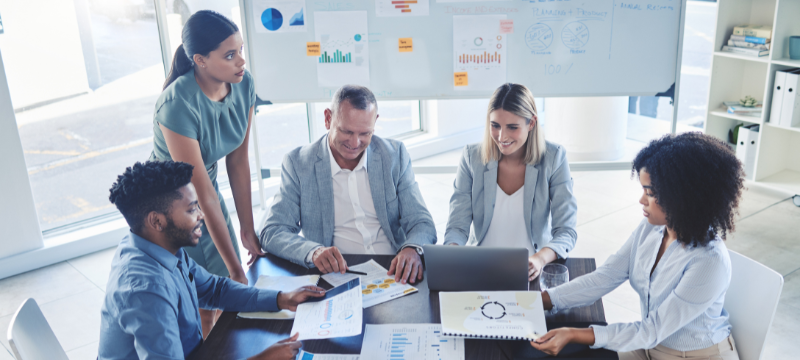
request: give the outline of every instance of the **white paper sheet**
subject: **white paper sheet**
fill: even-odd
[[[454,86],[454,90],[485,90],[492,91],[506,82],[507,64],[506,38],[509,34],[500,34],[500,20],[506,19],[506,15],[473,15],[453,16],[453,47],[454,73],[468,72],[468,86]]]
[[[363,320],[362,298],[359,279],[355,279],[347,284],[341,285],[341,287],[349,287],[349,289],[335,295],[331,295],[337,292],[338,287],[328,291],[325,298],[319,301],[306,302],[298,305],[294,322],[290,334],[299,333],[299,340],[322,339],[351,336],[360,334]]]
[[[540,291],[481,291],[479,292],[439,292],[441,321],[443,328],[442,332],[447,336],[482,337],[487,338],[525,340],[534,340],[545,334],[547,330]]]
[[[261,275],[258,279],[254,287],[261,289],[266,289],[280,291],[291,291],[303,286],[312,285],[317,285],[320,275],[313,275],[292,277],[286,276],[271,276]],[[277,312],[240,312],[237,317],[252,319],[293,319],[296,313],[289,310],[282,310]]]
[[[416,16],[429,16],[429,0],[375,0],[375,12],[377,17],[393,17]]]
[[[302,350],[298,353],[297,360],[359,360],[359,355],[345,354],[315,354],[307,352]]]
[[[320,44],[322,56],[317,57],[317,65],[318,87],[339,87],[346,84],[355,84],[365,86],[369,86],[370,79],[369,74],[369,45],[367,11],[332,11],[330,12],[314,12],[314,18],[315,38]]]
[[[383,267],[373,260],[364,263],[347,267],[352,270],[367,273],[367,276],[345,273],[346,274],[334,273],[323,275],[322,278],[332,285],[337,286],[357,277],[361,277],[361,285],[363,300],[363,307],[366,308],[386,302],[402,296],[417,292],[419,290],[408,284],[395,283],[394,276],[387,275],[388,270]]]
[[[379,360],[385,359],[454,360],[461,360],[465,359],[464,339],[458,338],[446,338],[441,336],[442,325],[438,324],[387,324],[377,325],[367,324],[361,352],[362,359]]]
[[[307,32],[306,19],[306,9],[304,0],[254,0],[252,3],[252,9],[256,21],[255,28],[257,33]]]

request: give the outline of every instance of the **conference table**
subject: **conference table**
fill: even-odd
[[[219,359],[242,359],[259,353],[279,340],[289,337],[293,322],[289,320],[267,320],[238,318],[236,312],[224,312],[203,344],[187,358],[192,360]],[[425,278],[414,285],[419,291],[363,310],[362,334],[356,336],[319,340],[303,340],[303,350],[317,354],[360,354],[365,324],[440,323],[438,291],[430,291]],[[473,339],[465,339],[465,359],[508,359],[545,358],[549,356],[535,350],[525,341]],[[563,327],[586,327],[590,324],[605,324],[605,316],[602,299],[589,306],[565,310],[545,315],[548,329]],[[254,284],[260,275],[279,276],[296,276],[320,274],[317,269],[308,269],[267,253],[256,261],[247,272],[249,284]],[[557,358],[570,359],[618,359],[617,353],[603,349],[591,349],[582,345],[568,345]],[[569,267],[570,280],[596,270],[594,258],[570,258],[556,261]],[[349,265],[361,264],[373,259],[388,270],[393,255],[343,255]],[[530,284],[530,290],[539,290],[538,278]],[[321,278],[319,286],[328,289],[332,287]]]

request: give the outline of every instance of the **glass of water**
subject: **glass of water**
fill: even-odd
[[[543,291],[560,285],[565,284],[569,281],[569,274],[568,269],[565,265],[552,263],[547,265],[543,268],[539,278],[540,290]]]

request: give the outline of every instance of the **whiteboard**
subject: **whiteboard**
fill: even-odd
[[[260,98],[274,103],[328,101],[338,86],[321,84],[318,72],[320,56],[307,56],[307,42],[315,42],[315,14],[321,12],[365,12],[368,29],[368,86],[378,98],[386,100],[427,99],[488,98],[494,89],[463,90],[453,83],[459,56],[454,49],[454,16],[500,16],[513,21],[513,33],[505,33],[505,79],[498,75],[495,88],[505,82],[523,83],[538,97],[615,96],[650,96],[668,91],[676,82],[677,65],[680,58],[680,39],[685,0],[540,0],[486,1],[418,0],[429,4],[427,16],[381,17],[376,15],[376,6],[385,6],[388,0],[347,0],[341,1],[299,0],[242,0],[242,12],[245,18],[247,49],[250,69],[256,79],[256,92]],[[291,3],[303,7],[304,26],[302,31],[284,26],[277,31],[265,30],[264,8]],[[412,38],[412,52],[399,52],[399,38]],[[297,15],[293,9],[284,19],[287,24],[291,15],[296,23]]]

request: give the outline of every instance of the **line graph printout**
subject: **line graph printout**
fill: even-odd
[[[428,16],[429,14],[430,0],[375,0],[375,14],[379,17],[396,17],[419,16]]]
[[[506,82],[507,62],[507,34],[500,34],[500,20],[506,19],[506,14],[500,15],[475,15],[453,16],[453,45],[454,53],[453,57],[454,73],[467,73],[468,83],[463,86],[455,86],[455,90],[494,90],[500,85]]]
[[[305,13],[306,9],[304,0],[254,0],[252,3],[253,14],[255,14],[256,20],[255,28],[257,33],[306,32]]]
[[[362,304],[362,298],[360,280],[356,278],[345,284],[327,291],[324,298],[313,298],[304,303],[298,305],[291,333],[299,333],[299,340],[316,339],[324,339],[359,335],[361,331],[363,315]]]
[[[321,54],[317,60],[317,67],[318,87],[332,87],[337,88],[346,84],[355,84],[365,86],[369,86],[370,79],[369,74],[369,47],[367,11],[333,11],[329,12],[314,12],[315,40],[320,42]]]
[[[493,291],[489,292],[439,292],[441,321],[444,336],[490,338],[516,340],[535,340],[547,332],[541,295],[538,291]]]
[[[361,358],[375,360],[413,359],[426,360],[465,360],[465,354],[464,339],[442,337],[442,324],[383,324],[379,325],[367,324],[361,352]]]

